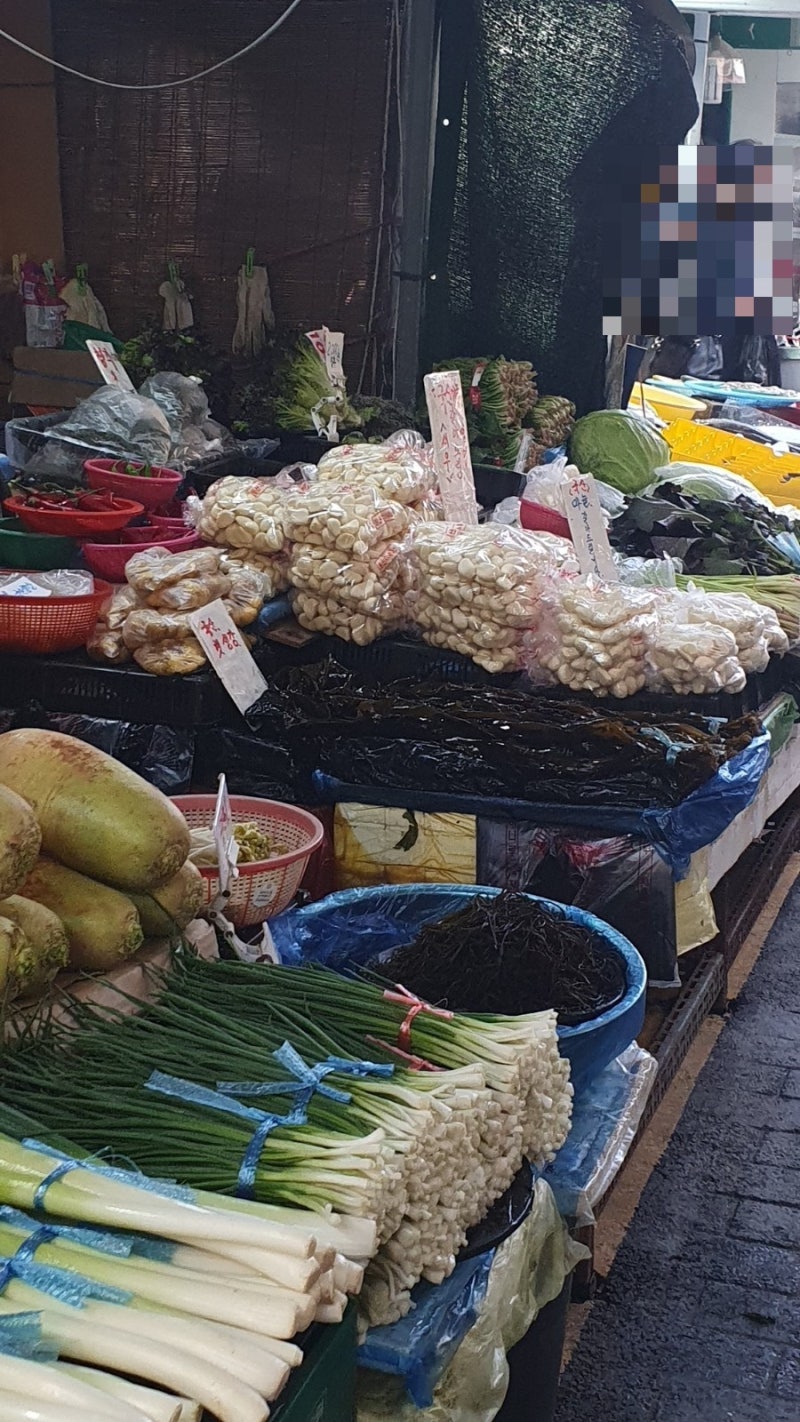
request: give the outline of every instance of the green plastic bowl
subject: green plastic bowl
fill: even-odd
[[[35,534],[26,531],[19,520],[12,518],[0,519],[0,567],[45,571],[73,566],[78,548],[75,540],[58,536]]]

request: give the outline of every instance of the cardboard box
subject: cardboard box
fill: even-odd
[[[85,351],[70,351],[48,348],[16,347],[13,354],[14,375],[11,390],[11,404],[36,408],[71,409],[103,384],[101,376],[91,356]]]

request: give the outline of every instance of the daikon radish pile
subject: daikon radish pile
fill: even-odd
[[[17,892],[36,855],[32,853],[35,823],[39,826],[43,851],[68,867],[114,887],[141,892],[166,883],[189,857],[189,832],[185,820],[168,799],[133,772],[95,747],[59,733],[24,729],[0,734],[0,784],[28,805],[34,816],[23,817],[20,807],[5,794],[0,794],[0,816],[5,816],[14,836],[13,864],[21,866],[19,875],[7,884],[0,879],[1,896]]]

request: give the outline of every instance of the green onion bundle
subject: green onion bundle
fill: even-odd
[[[379,985],[351,981],[317,968],[263,968],[185,958],[157,981],[157,1001],[135,1015],[78,1007],[79,1038],[54,1028],[25,1039],[2,1066],[3,1099],[41,1119],[49,1130],[70,1132],[92,1153],[113,1146],[151,1175],[178,1179],[197,1189],[233,1194],[255,1128],[252,1120],[184,1098],[155,1094],[145,1085],[154,1071],[209,1090],[228,1082],[231,1096],[248,1107],[290,1118],[297,1097],[278,1054],[288,1042],[309,1068],[339,1060],[305,1101],[304,1120],[275,1125],[262,1143],[254,1174],[254,1197],[273,1206],[338,1211],[376,1221],[382,1248],[367,1277],[366,1312],[370,1322],[390,1320],[408,1310],[410,1290],[420,1277],[439,1282],[450,1272],[467,1233],[511,1183],[524,1154],[544,1160],[560,1147],[568,1132],[571,1102],[568,1065],[558,1054],[554,1013],[497,1019],[416,1011],[407,1039],[408,1002],[387,1000]],[[366,1062],[395,1069],[389,1080],[357,1065]],[[434,1069],[409,1071],[412,1062]]]

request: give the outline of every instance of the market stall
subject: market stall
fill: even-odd
[[[326,1422],[421,1416],[460,1422],[463,1397],[480,1398],[481,1418],[517,1422],[521,1375],[542,1376],[540,1422],[548,1422],[570,1278],[587,1257],[569,1235],[589,1230],[680,1053],[635,1045],[653,1039],[654,989],[685,1002],[722,925],[711,896],[800,786],[793,650],[800,640],[799,555],[790,503],[775,509],[759,472],[689,467],[680,433],[616,410],[575,420],[566,402],[541,401],[529,366],[463,360],[435,377],[468,412],[458,459],[447,454],[453,430],[431,396],[431,441],[415,429],[300,448],[300,465],[237,445],[214,470],[207,443],[227,444],[191,381],[155,376],[144,393],[101,391],[52,424],[11,424],[8,550],[22,537],[25,555],[0,584],[7,671],[0,777],[23,858],[6,885],[6,980],[24,1026],[2,1066],[7,1136],[124,1165],[219,1201],[253,1195],[270,1227],[326,1227],[311,1253],[259,1262],[216,1249],[212,1262],[174,1226],[169,1279],[128,1275],[112,1284],[155,1304],[215,1267],[224,1293],[270,1296],[245,1383],[262,1400],[228,1399],[219,1375],[196,1400],[233,1422],[267,1405],[290,1422],[312,1406]],[[191,1399],[189,1381],[142,1352],[90,1354],[60,1330],[46,1301],[22,1362],[52,1369],[52,1354]],[[41,1266],[63,1269],[61,1237],[26,1243],[36,1226],[50,1230],[45,1190],[7,1200],[43,1219],[8,1221],[7,1251],[21,1289],[42,1290]],[[79,627],[32,651],[32,620],[87,604]],[[345,398],[313,351],[317,415],[339,419]],[[99,803],[83,830],[68,817],[76,773]],[[81,1238],[87,1277],[112,1288],[100,1245]],[[200,1330],[242,1328],[234,1311],[202,1315]],[[116,525],[107,544],[95,543],[97,519]],[[103,1325],[126,1334],[128,1320],[105,1314]],[[262,1373],[264,1350],[283,1370]],[[86,1307],[120,1307],[110,1294]]]

